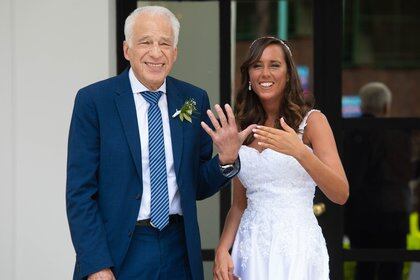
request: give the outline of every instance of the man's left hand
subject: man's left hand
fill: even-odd
[[[217,119],[211,110],[206,110],[211,122],[215,129],[213,131],[205,122],[201,122],[202,127],[211,137],[219,153],[219,160],[221,165],[229,164],[233,164],[238,157],[238,151],[242,144],[256,125],[251,125],[239,133],[232,108],[227,104],[225,104],[226,116],[219,104],[215,104],[215,109],[219,118],[220,122]]]

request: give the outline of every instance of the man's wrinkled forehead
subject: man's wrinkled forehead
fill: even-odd
[[[141,37],[152,37],[151,35],[159,34],[159,36],[162,39],[167,40],[172,42],[174,39],[174,34],[172,26],[170,20],[166,15],[156,14],[151,13],[146,11],[141,13],[136,16],[134,26],[134,33],[141,33]]]

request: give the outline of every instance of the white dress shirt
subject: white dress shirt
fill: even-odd
[[[141,96],[141,92],[150,91],[150,90],[138,81],[134,74],[132,69],[130,67],[129,74],[129,78],[134,98],[136,109],[139,132],[140,136],[143,185],[143,192],[138,216],[138,220],[149,219],[150,215],[151,198],[150,179],[149,153],[148,124],[147,112],[150,104]],[[167,181],[169,200],[169,214],[178,214],[182,215],[182,211],[180,201],[180,196],[177,185],[175,172],[171,138],[166,91],[166,79],[161,87],[157,91],[161,91],[164,93],[161,97],[158,102],[162,117],[166,161]]]

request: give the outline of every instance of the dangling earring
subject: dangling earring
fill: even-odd
[[[251,87],[251,81],[249,81],[248,91],[249,90],[250,92],[252,88]]]

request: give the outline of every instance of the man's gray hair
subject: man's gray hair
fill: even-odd
[[[168,9],[164,7],[158,6],[143,6],[145,7],[140,7],[135,10],[126,18],[124,28],[125,41],[130,45],[130,41],[133,33],[133,29],[137,16],[144,13],[155,15],[161,15],[167,17],[171,25],[173,33],[174,38],[174,48],[177,46],[180,27],[180,23],[174,14]]]
[[[361,99],[361,109],[363,113],[370,113],[374,115],[380,114],[382,112],[385,105],[390,105],[392,100],[392,94],[389,88],[384,84],[380,82],[370,82],[362,87],[359,91],[359,95]]]

